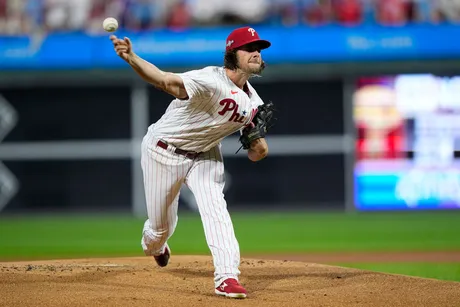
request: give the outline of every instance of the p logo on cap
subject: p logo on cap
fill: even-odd
[[[231,32],[227,38],[226,43],[226,51],[236,49],[247,44],[258,42],[261,49],[265,49],[271,46],[270,42],[266,40],[260,39],[259,35],[255,29],[250,27],[242,27],[236,29]]]

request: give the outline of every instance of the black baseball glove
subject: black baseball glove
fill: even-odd
[[[251,123],[243,131],[239,139],[239,140],[242,145],[238,151],[242,148],[248,150],[252,141],[260,138],[264,138],[268,130],[273,126],[276,119],[273,117],[275,109],[273,103],[269,102],[258,107],[258,110]]]

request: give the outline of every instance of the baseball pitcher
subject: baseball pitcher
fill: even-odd
[[[194,193],[203,224],[206,240],[212,254],[215,269],[214,278],[216,294],[236,298],[246,298],[247,292],[239,282],[240,251],[223,192],[225,182],[224,173],[224,164],[221,151],[221,140],[227,136],[239,132],[241,145],[245,149],[250,160],[255,162],[267,157],[268,148],[264,137],[272,120],[273,110],[272,103],[264,104],[248,80],[252,76],[261,74],[265,66],[260,51],[271,46],[271,42],[261,39],[256,31],[249,27],[242,27],[231,32],[227,38],[223,67],[211,66],[182,73],[172,73],[163,71],[136,55],[129,38],[119,39],[114,34],[110,37],[117,55],[128,63],[142,79],[174,97],[168,108],[158,121],[149,126],[141,146],[141,165],[143,172],[146,201],[148,216],[143,228],[141,244],[145,254],[153,256],[159,266],[167,266],[171,253],[167,242],[176,228],[179,193],[183,183]]]

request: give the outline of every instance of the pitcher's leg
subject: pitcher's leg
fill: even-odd
[[[239,245],[236,239],[231,218],[227,209],[227,204],[224,198],[223,190],[225,182],[224,171],[224,166],[220,150],[217,147],[196,161],[186,179],[186,183],[195,195],[203,224],[206,240],[212,254],[215,268],[215,280],[216,287],[220,285],[222,281],[228,278],[234,278],[238,280],[240,259]]]
[[[148,217],[144,225],[141,244],[145,254],[154,256],[163,253],[165,248],[166,243],[173,233],[177,224],[177,210],[178,206],[179,192],[185,176],[192,163],[189,159],[185,159],[159,147],[150,147],[146,145],[149,143],[144,140],[142,147],[142,152],[141,163],[144,179],[144,185]]]
[[[168,220],[166,223],[162,223],[158,224],[155,222],[152,224],[150,217],[144,222],[141,244],[145,254],[152,256],[158,255],[164,253],[167,244],[166,243],[168,239],[172,236],[177,225],[178,219],[177,212],[178,206],[179,194],[177,194],[177,197],[169,207],[168,212],[166,215]],[[151,220],[155,221],[158,219],[154,218]]]

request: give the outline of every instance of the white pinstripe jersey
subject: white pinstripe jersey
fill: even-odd
[[[258,106],[264,103],[248,81],[249,94],[237,87],[227,76],[223,67],[210,66],[199,70],[194,70],[177,74],[183,80],[188,96],[187,100],[175,99],[171,102],[164,115],[155,123],[149,127],[149,132],[155,137],[184,150],[200,152],[207,151],[220,143],[223,138],[240,130],[250,123],[257,110]]]

